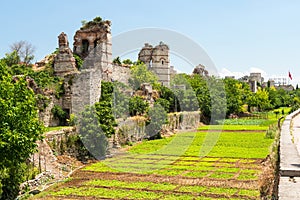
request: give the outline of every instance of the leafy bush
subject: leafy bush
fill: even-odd
[[[37,111],[36,103],[34,94],[32,90],[28,88],[28,83],[21,77],[16,81],[12,81],[12,77],[8,71],[8,66],[0,61],[0,111],[1,109],[0,118],[0,167],[0,199],[6,200],[15,199],[19,191],[19,185],[24,179],[25,168],[23,166],[24,162],[35,152],[37,146],[36,142],[42,138],[43,128],[39,121]]]
[[[155,104],[154,106],[149,109],[148,115],[149,121],[145,131],[149,139],[160,139],[161,137],[160,131],[162,127],[162,125],[166,123],[167,121],[167,113],[164,109],[160,104]]]
[[[94,158],[98,159],[102,159],[105,157],[108,143],[106,138],[105,133],[99,121],[95,107],[89,107],[89,106],[85,108],[85,109],[80,115],[79,126],[79,130],[80,138],[82,142],[84,145],[85,149],[87,149]]]
[[[82,67],[83,65],[83,59],[81,59],[81,57],[79,55],[75,54],[73,54],[74,57],[76,62],[76,66],[79,71]]]
[[[127,89],[127,92],[129,87],[122,83],[118,82],[114,82],[113,85],[114,85],[113,96],[113,113],[116,119],[117,118],[127,118],[129,114],[129,96],[125,94]]]
[[[149,107],[149,103],[143,100],[143,98],[139,96],[133,96],[135,97],[131,97],[129,101],[129,112],[131,116],[141,115],[145,113],[148,109]]]
[[[222,123],[225,125],[261,125],[267,121],[269,120],[263,119],[246,119],[240,118],[238,119],[227,119],[220,121],[217,122]]]
[[[266,132],[266,138],[270,139],[274,139],[278,132],[279,131],[277,125],[272,124],[274,125],[270,125],[268,130]]]
[[[54,117],[59,120],[60,124],[61,125],[65,125],[67,114],[60,106],[56,105],[55,104],[51,111]]]
[[[104,80],[101,84],[101,97],[99,102],[95,104],[96,109],[100,124],[100,126],[103,132],[107,137],[111,137],[111,135],[115,134],[115,130],[114,128],[117,124],[116,125],[115,119],[113,115],[112,102],[113,84],[110,82],[104,82]]]
[[[70,118],[66,120],[68,121],[67,122],[69,126],[73,126],[77,124],[77,119],[75,115],[76,114],[70,114]]]
[[[156,104],[158,104],[163,107],[166,112],[168,112],[169,111],[170,103],[168,100],[162,98],[158,98],[155,103]]]
[[[131,77],[128,81],[131,87],[135,90],[139,88],[140,88],[141,84],[144,83],[150,83],[152,86],[158,83],[158,79],[156,75],[151,71],[148,70],[146,65],[142,63],[140,64],[138,64],[131,66]]]

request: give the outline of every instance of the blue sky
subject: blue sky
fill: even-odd
[[[272,0],[244,0],[238,1],[234,0],[214,1],[190,0],[183,1],[175,0],[160,0],[142,1],[130,0],[122,1],[112,0],[60,1],[56,0],[48,1],[40,1],[36,0],[26,1],[1,1],[1,22],[2,28],[0,40],[0,57],[4,56],[9,50],[9,45],[20,40],[25,40],[33,44],[36,48],[36,61],[54,51],[57,46],[57,36],[63,31],[67,33],[71,44],[75,32],[81,25],[82,20],[91,20],[98,15],[112,21],[112,36],[134,29],[148,27],[164,28],[176,31],[190,38],[199,44],[211,58],[222,76],[233,74],[239,76],[252,72],[262,72],[266,78],[274,76],[287,76],[289,70],[291,71],[294,85],[300,81],[300,1],[294,0],[282,1]],[[184,63],[174,59],[171,63],[181,71],[185,71]]]

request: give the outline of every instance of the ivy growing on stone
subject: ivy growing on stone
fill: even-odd
[[[102,81],[101,84],[101,94],[100,101],[97,103],[95,105],[98,117],[99,117],[100,126],[103,132],[107,137],[111,137],[115,133],[115,129],[113,128],[117,126],[113,113],[113,92],[114,88],[113,83],[109,82]]]

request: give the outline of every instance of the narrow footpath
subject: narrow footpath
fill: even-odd
[[[278,195],[280,200],[300,200],[300,110],[298,110],[287,116],[284,122],[281,129],[280,140],[280,150],[279,148],[280,156],[280,174],[278,191]]]

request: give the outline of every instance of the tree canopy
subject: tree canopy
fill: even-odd
[[[158,84],[158,79],[156,75],[152,72],[148,70],[146,65],[142,63],[140,63],[132,66],[131,67],[131,78],[129,79],[129,83],[131,87],[135,90],[139,88],[140,88],[141,84],[144,83],[150,83],[153,87],[153,85]]]
[[[36,151],[36,141],[42,138],[43,128],[38,118],[35,96],[33,90],[29,88],[24,76],[19,76],[14,78],[9,74],[7,66],[2,62],[0,62],[0,119],[0,181],[2,188],[0,185],[0,199],[14,199],[18,193],[19,189],[19,185],[22,180],[22,176],[21,165],[28,159],[30,155]]]

